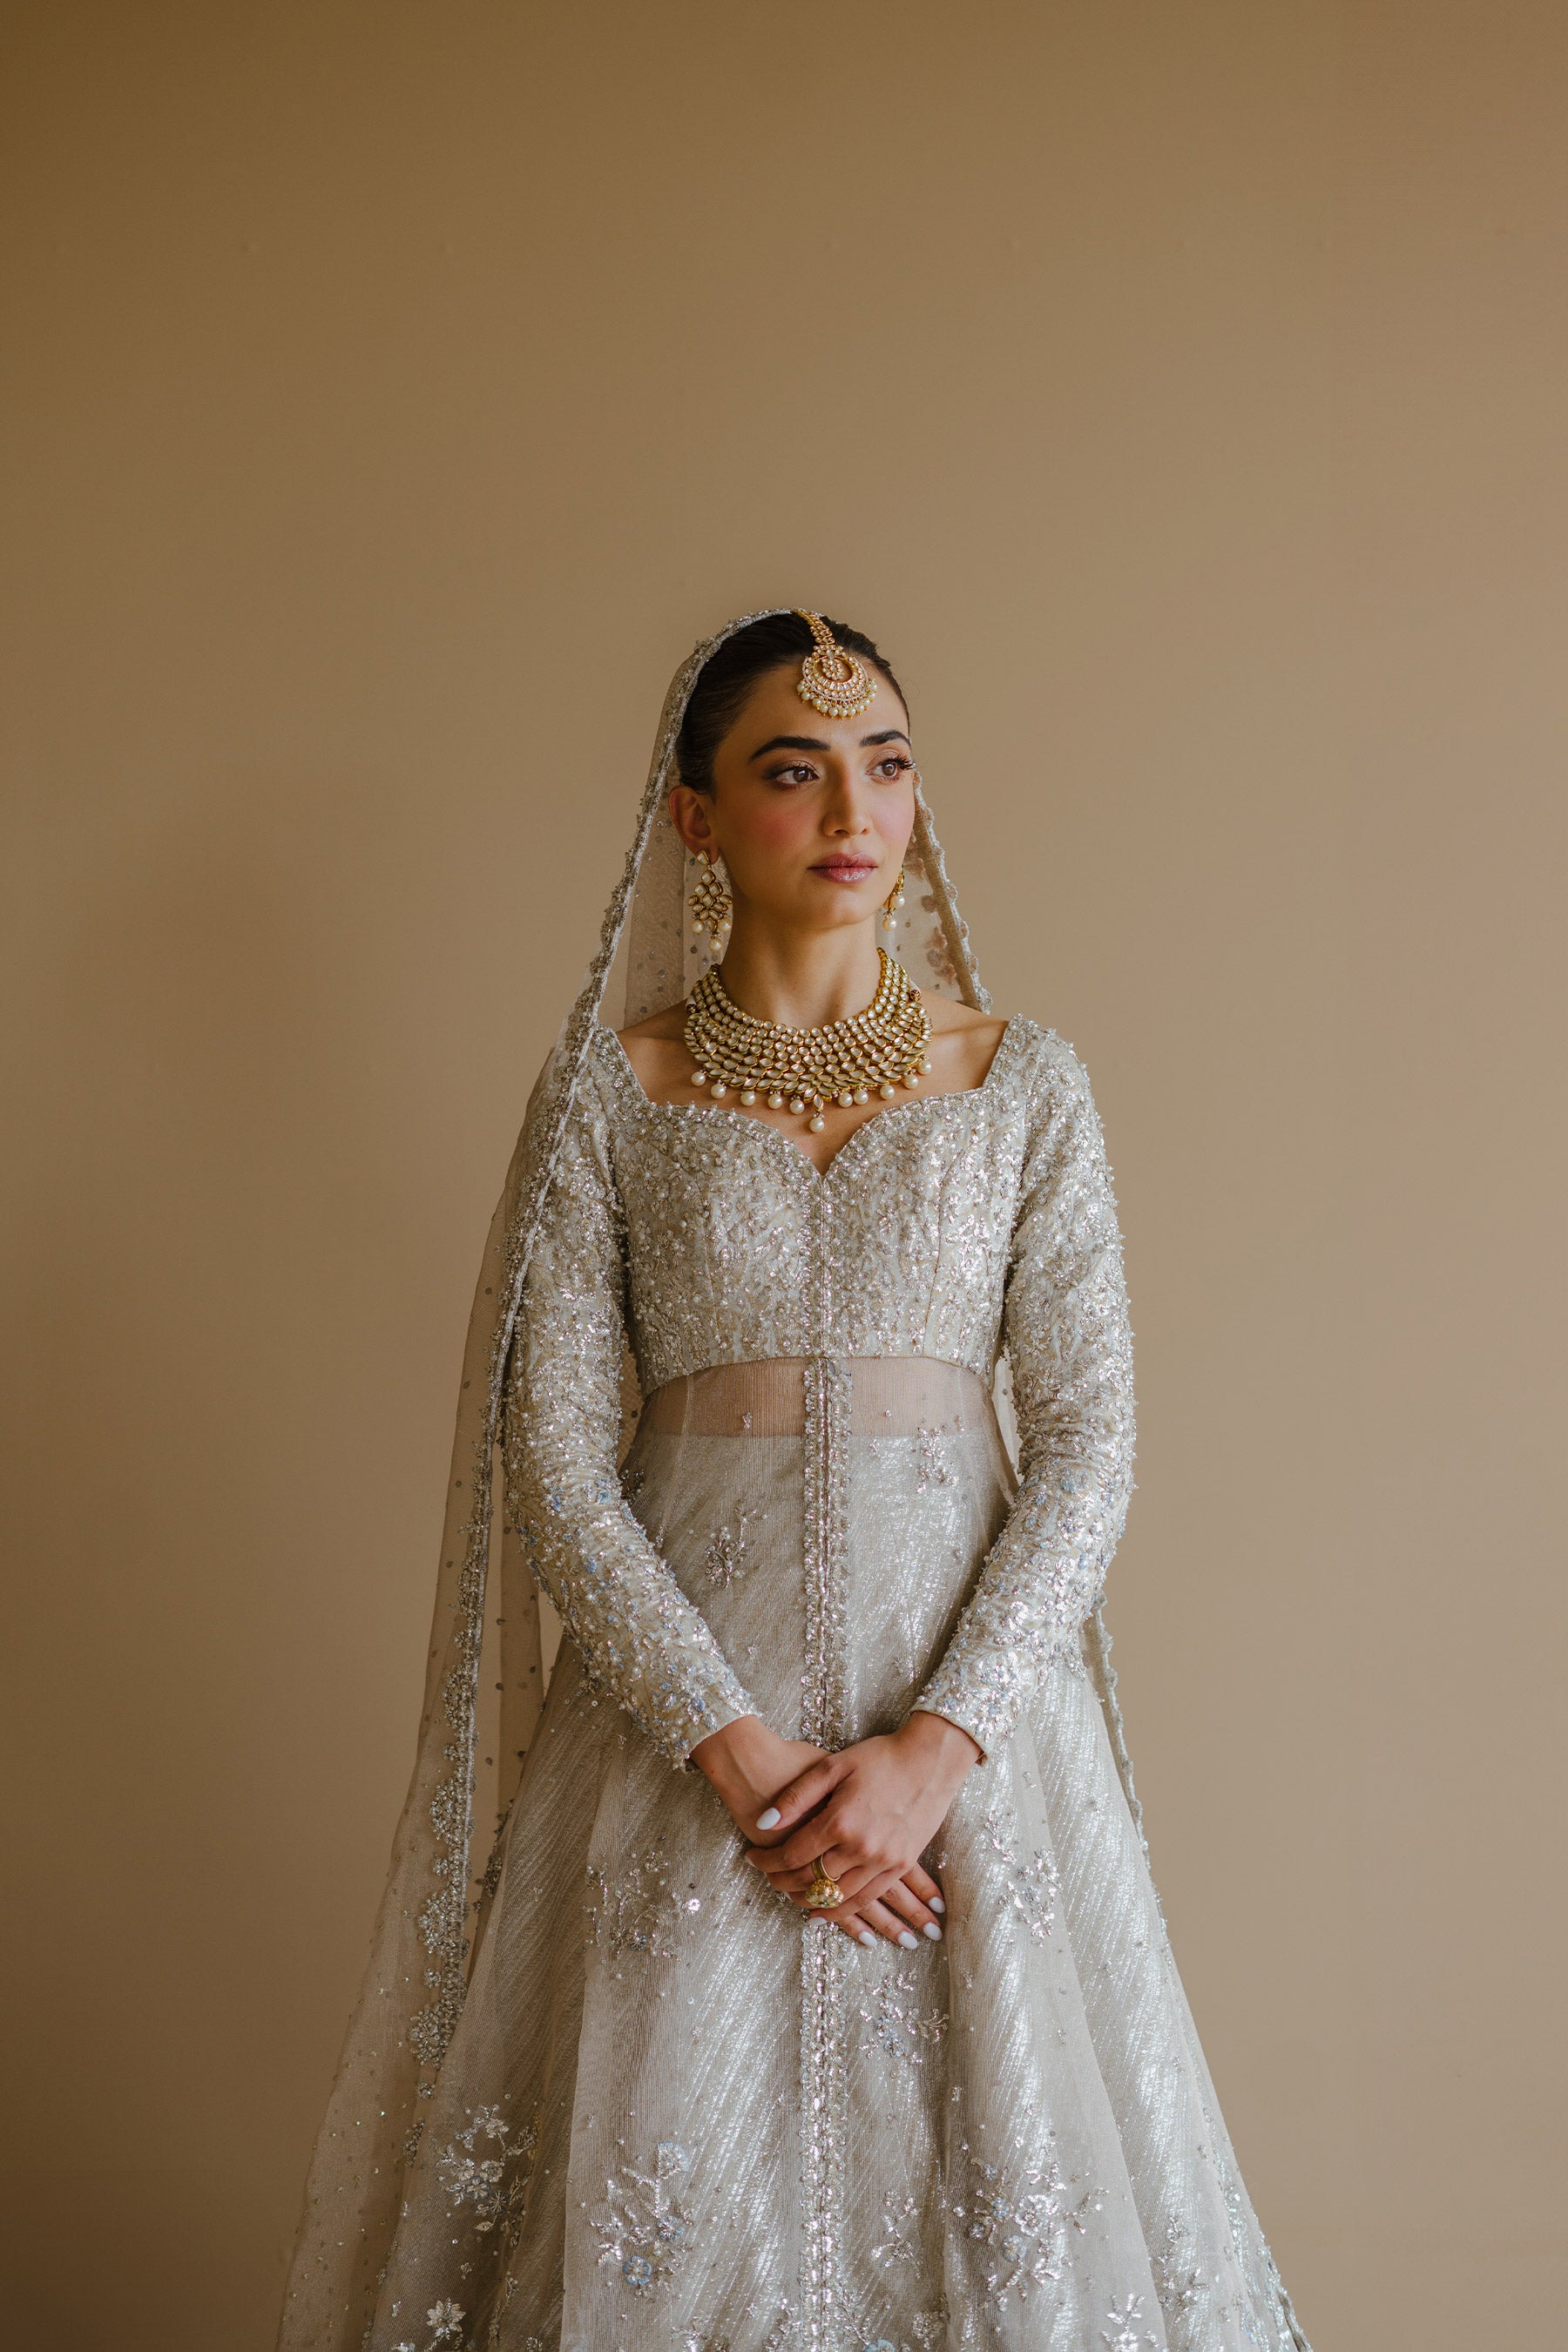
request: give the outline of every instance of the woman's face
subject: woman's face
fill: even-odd
[[[859,922],[872,916],[898,881],[914,819],[914,766],[904,705],[894,688],[875,670],[877,694],[868,708],[853,719],[827,719],[802,700],[796,689],[800,665],[792,663],[761,677],[716,753],[711,795],[678,786],[670,796],[671,814],[689,849],[723,855],[737,904],[790,927],[821,931]]]

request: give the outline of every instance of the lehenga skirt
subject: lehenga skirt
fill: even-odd
[[[563,1645],[505,1835],[468,1995],[428,2107],[367,2346],[381,2352],[961,2352],[1289,2351],[1297,2339],[1221,2123],[1093,1681],[1076,1641],[1042,1675],[1010,1738],[972,1770],[925,1858],[947,1900],[942,1941],[867,1948],[776,1895],[743,1855],[744,1839],[700,1773],[672,1767]],[[940,1657],[1010,1502],[1014,1476],[986,1384],[961,1368],[918,1360],[811,1359],[714,1368],[663,1388],[646,1406],[622,1475],[626,1499],[772,1726],[829,1748],[896,1728]]]

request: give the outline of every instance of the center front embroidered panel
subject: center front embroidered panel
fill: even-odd
[[[1080,1646],[1127,1507],[1131,1435],[1129,1339],[1113,1202],[1091,1099],[1072,1054],[1047,1032],[1012,1022],[984,1087],[878,1115],[820,1175],[787,1139],[734,1111],[651,1105],[608,1032],[596,1042],[531,1271],[527,1340],[512,1368],[507,1429],[507,1507],[567,1635],[501,1846],[472,1983],[428,2104],[367,2344],[371,2352],[1293,2352],[1286,2306],[1231,2156]],[[771,1894],[689,1750],[743,1712],[826,1748],[897,1727],[918,1704],[963,1725],[984,1750],[928,1856],[948,1901],[944,1941],[866,1950]],[[989,1381],[1005,1347],[1021,1441],[1016,1475],[997,1432]],[[629,1454],[619,1460],[621,1370],[629,1343],[647,1404]]]

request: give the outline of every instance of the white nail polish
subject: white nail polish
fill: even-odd
[[[757,1818],[756,1826],[759,1831],[766,1831],[776,1825],[781,1818],[780,1810],[775,1806],[770,1806]]]
[[[926,1937],[932,1940],[942,1940],[942,1928],[933,1920],[925,1923],[923,1932]]]
[[[944,1899],[940,1894],[930,1898],[929,1906],[931,1910],[939,1914],[944,1914],[946,1906]]]
[[[912,1931],[906,1927],[900,1931],[898,1939],[900,1946],[910,1950],[918,1948],[918,1940]]]
[[[874,1947],[878,1939],[874,1932],[867,1928],[863,1928],[858,1932],[858,1940],[862,1946]]]

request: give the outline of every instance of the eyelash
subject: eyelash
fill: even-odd
[[[768,772],[767,780],[770,783],[805,782],[815,780],[817,772],[807,766],[795,763]],[[890,767],[895,774],[913,769],[913,760],[900,754],[889,754],[874,764],[873,773]]]

